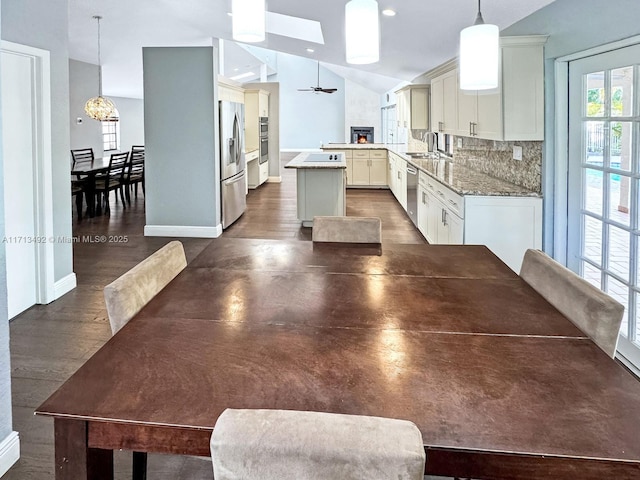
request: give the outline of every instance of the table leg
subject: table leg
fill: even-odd
[[[56,418],[54,422],[55,450],[55,480],[113,480],[113,451],[93,448],[88,448],[88,425],[86,421],[70,419]]]

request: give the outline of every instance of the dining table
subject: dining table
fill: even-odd
[[[304,410],[404,419],[414,422],[421,432],[426,453],[425,474],[481,479],[640,479],[640,381],[607,354],[484,246],[383,244],[382,248],[315,244],[308,241],[225,238],[217,238],[37,409],[35,414],[54,418],[56,480],[113,479],[113,450],[210,456],[209,441],[218,416],[227,408]]]
[[[96,209],[95,188],[96,177],[107,173],[110,165],[110,156],[95,158],[90,161],[72,162],[71,170],[71,174],[80,178],[84,177],[85,183],[85,193],[87,201],[87,212],[90,218],[101,214],[101,202],[98,202]]]

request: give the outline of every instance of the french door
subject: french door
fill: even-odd
[[[622,303],[626,307],[617,351],[640,370],[640,298],[639,265],[640,119],[640,44],[570,62],[569,67],[569,154],[568,217],[568,267]]]

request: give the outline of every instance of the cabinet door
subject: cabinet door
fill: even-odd
[[[443,209],[443,221],[446,233],[445,232],[446,241],[442,243],[453,244],[463,244],[463,220],[459,217],[451,212],[447,209]]]
[[[463,136],[469,137],[473,136],[472,124],[476,123],[477,119],[477,93],[474,91],[470,91],[466,92],[462,90],[458,90],[457,101],[457,134]]]
[[[352,183],[353,175],[353,162],[352,158],[346,158],[347,167],[346,172],[346,183],[348,186],[354,184]]]
[[[501,93],[484,94],[480,93],[477,96],[477,125],[475,129],[475,136],[486,139],[495,140],[502,140],[503,136],[502,131],[502,110]]]
[[[263,117],[267,117],[269,116],[268,111],[268,105],[269,97],[268,93],[260,92],[258,96],[258,102],[259,116]]]
[[[429,88],[413,88],[409,90],[410,106],[410,123],[409,128],[415,129],[430,130],[429,117]]]
[[[443,131],[445,133],[453,134],[456,133],[457,125],[457,99],[458,93],[457,70],[455,70],[446,74],[442,77],[443,89],[442,97],[443,101],[442,113]]]
[[[445,127],[444,124],[444,75],[433,79],[431,83],[431,130],[435,132],[443,132]]]
[[[427,225],[426,226],[426,232],[425,239],[431,244],[436,244],[440,243],[438,240],[439,227],[442,223],[442,207],[440,202],[431,194],[427,192],[425,200],[426,200],[427,209],[426,218]]]
[[[429,201],[428,200],[428,195],[426,191],[423,187],[419,185],[417,190],[418,200],[417,210],[418,228],[424,237],[427,238],[428,212]]]
[[[359,158],[353,158],[352,163],[353,161],[352,171],[353,169],[352,180],[352,185],[369,185],[369,159]]]
[[[388,185],[387,176],[387,160],[384,158],[370,158],[370,166],[369,177],[370,185],[375,186],[384,186]]]

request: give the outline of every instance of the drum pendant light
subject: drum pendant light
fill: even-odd
[[[113,116],[115,110],[115,106],[109,98],[102,96],[102,75],[100,43],[100,24],[101,16],[93,16],[92,18],[96,19],[98,24],[98,91],[99,95],[88,100],[85,105],[85,112],[89,117],[99,121],[103,121]]]
[[[232,32],[233,40],[241,42],[252,43],[261,42],[265,40],[265,34],[266,12],[265,0],[232,0]]]
[[[463,29],[460,34],[460,55],[459,59],[460,75],[460,89],[465,90],[481,90],[494,89],[498,87],[499,65],[499,28],[495,25],[485,24],[480,9],[480,0],[478,0],[478,13],[474,25]]]
[[[346,60],[346,62],[352,64],[371,64],[379,61],[379,46],[380,40],[378,6],[377,0],[350,0],[345,7]]]

